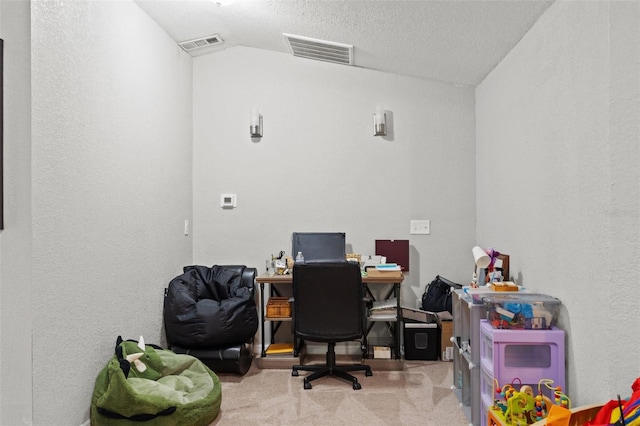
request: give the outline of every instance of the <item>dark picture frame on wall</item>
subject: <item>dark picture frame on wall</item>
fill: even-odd
[[[4,99],[3,95],[4,89],[4,78],[3,74],[4,62],[4,58],[3,47],[4,43],[3,39],[0,39],[0,230],[4,228],[4,189],[3,191],[4,185],[3,179],[4,173],[3,167],[4,161],[3,151],[4,153],[3,145],[4,123]]]

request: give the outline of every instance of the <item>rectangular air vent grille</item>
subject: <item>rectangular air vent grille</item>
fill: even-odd
[[[212,35],[210,36],[204,37],[196,39],[185,41],[178,43],[181,48],[187,52],[197,49],[214,45],[217,45],[223,43],[223,40],[217,35]]]
[[[337,63],[349,65],[353,65],[353,46],[349,45],[310,38],[283,33],[283,35],[289,46],[290,50],[294,56],[311,59]]]

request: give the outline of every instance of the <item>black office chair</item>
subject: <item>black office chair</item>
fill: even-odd
[[[362,338],[364,333],[364,290],[359,265],[342,261],[341,263],[294,264],[293,281],[294,313],[294,331],[298,339],[320,342],[327,342],[326,365],[295,365],[292,369],[292,376],[298,376],[298,370],[314,372],[304,378],[304,389],[312,389],[311,381],[328,375],[342,378],[351,382],[354,390],[359,390],[361,386],[356,377],[347,372],[352,371],[365,371],[365,376],[371,376],[372,372],[369,366],[360,364],[336,366],[335,347],[336,342],[349,341]]]

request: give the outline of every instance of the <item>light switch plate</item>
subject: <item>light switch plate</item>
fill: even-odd
[[[410,223],[410,234],[430,234],[430,220],[411,220]]]

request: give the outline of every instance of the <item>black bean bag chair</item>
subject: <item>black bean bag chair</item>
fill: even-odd
[[[165,292],[164,305],[164,321],[166,337],[171,349],[178,353],[189,353],[199,358],[213,370],[217,372],[233,371],[244,375],[248,369],[252,355],[250,347],[246,342],[252,342],[258,327],[258,318],[254,292],[255,268],[248,268],[243,265],[215,265],[211,267],[201,266],[188,266],[183,269],[184,273],[171,280]]]

